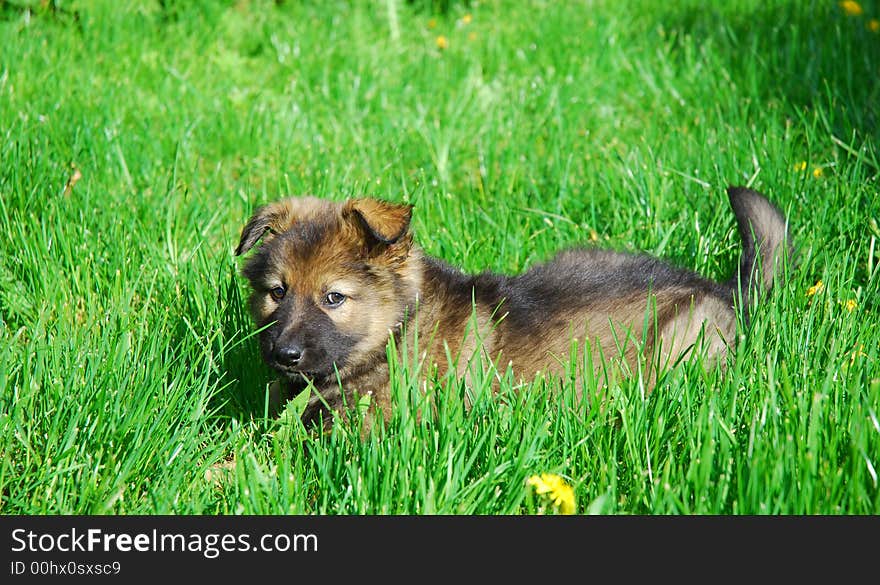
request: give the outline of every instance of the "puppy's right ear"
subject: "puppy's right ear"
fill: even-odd
[[[235,251],[235,255],[238,256],[247,252],[268,233],[273,236],[283,231],[282,226],[290,224],[287,207],[277,203],[258,208],[254,214],[243,228],[238,246]]]
[[[240,241],[235,251],[236,256],[246,253],[262,239],[267,242],[273,237],[290,229],[295,223],[309,219],[320,213],[324,206],[321,201],[313,197],[294,197],[264,206],[258,208],[242,230]]]

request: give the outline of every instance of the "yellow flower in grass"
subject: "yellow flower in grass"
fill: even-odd
[[[807,162],[805,161],[801,161],[797,163],[795,163],[794,168],[795,171],[802,171],[806,170],[807,166]]]
[[[448,48],[448,39],[443,35],[441,35],[436,38],[436,45],[438,49],[443,50],[444,50]]]
[[[812,172],[814,178],[820,178],[823,176],[824,172],[822,168],[823,167],[815,167]]]
[[[820,279],[816,284],[812,286],[807,290],[806,295],[807,297],[811,297],[817,294],[822,292],[824,289],[824,284]]]
[[[857,302],[853,299],[851,299],[846,301],[845,306],[846,310],[850,312],[851,312],[857,308]]]
[[[860,4],[852,0],[846,0],[838,3],[839,5],[846,14],[852,16],[858,16],[863,14],[863,10]]]
[[[466,14],[462,17],[461,22],[466,25],[471,23],[472,21],[472,16],[470,13]]]
[[[880,32],[880,20],[876,19],[871,19],[867,24],[867,28],[872,32],[876,33]]]
[[[527,484],[533,487],[537,495],[547,501],[561,514],[569,515],[575,513],[576,505],[573,489],[559,475],[545,473],[540,475],[535,475],[528,478]]]

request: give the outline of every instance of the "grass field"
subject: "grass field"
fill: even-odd
[[[880,331],[878,324],[880,67],[880,4],[862,2],[861,13],[832,1],[632,2],[396,2],[392,1],[50,2],[0,0],[0,512],[5,514],[308,513],[518,514],[536,512],[525,480],[536,473],[557,473],[573,486],[579,514],[875,514],[880,512]],[[611,389],[605,410],[576,402],[572,383],[505,384],[495,397],[450,378],[436,382],[437,414],[415,418],[422,399],[408,364],[397,364],[395,416],[385,431],[362,440],[353,421],[323,436],[307,432],[289,416],[266,417],[266,392],[273,375],[262,363],[244,303],[247,290],[233,252],[242,226],[256,206],[292,193],[334,198],[367,195],[414,203],[416,241],[429,253],[473,271],[517,272],[567,246],[583,244],[649,251],[719,280],[732,274],[740,245],[723,189],[743,183],[765,192],[789,214],[798,251],[797,267],[757,312],[724,376],[687,362],[646,398],[635,380]],[[460,407],[465,392],[475,396],[471,411]],[[237,464],[224,473],[217,466],[233,456]]]

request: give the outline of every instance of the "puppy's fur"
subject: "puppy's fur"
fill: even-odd
[[[263,359],[282,376],[275,388],[279,399],[290,398],[310,380],[319,395],[312,396],[304,417],[313,420],[328,407],[337,413],[357,403],[356,396],[371,395],[371,413],[382,412],[387,419],[391,411],[386,345],[390,339],[420,329],[420,356],[442,372],[453,366],[462,376],[477,353],[503,370],[508,366],[523,379],[532,379],[536,373],[563,375],[573,338],[593,353],[595,365],[614,360],[627,369],[642,368],[649,390],[656,382],[657,370],[698,348],[709,362],[721,358],[735,344],[737,321],[735,301],[743,308],[743,321],[748,322],[748,309],[774,284],[783,252],[790,247],[786,218],[762,195],[747,188],[731,187],[727,190],[744,248],[738,269],[728,281],[719,283],[645,255],[594,249],[570,249],[520,275],[466,274],[442,261],[423,254],[410,232],[411,207],[372,199],[355,199],[340,203],[305,197],[287,199],[259,208],[243,229],[235,255],[245,254],[260,241],[259,249],[247,260],[243,270],[253,289],[249,307],[259,328]],[[608,376],[607,362],[596,374]]]

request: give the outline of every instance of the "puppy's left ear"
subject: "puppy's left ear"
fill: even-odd
[[[412,242],[411,235],[409,231],[412,213],[412,205],[397,204],[370,198],[362,198],[347,201],[343,206],[343,217],[359,230],[364,239],[368,249],[373,253],[385,251],[391,248],[408,250]]]

